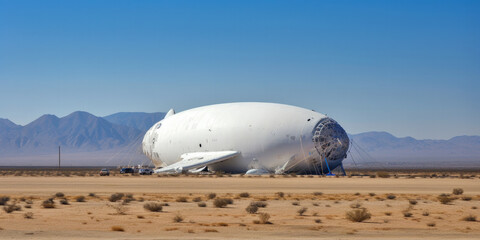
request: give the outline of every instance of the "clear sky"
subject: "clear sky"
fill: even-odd
[[[164,112],[173,107],[178,111],[209,104],[238,101],[259,101],[285,103],[315,110],[333,117],[349,132],[386,131],[401,137],[444,139],[459,135],[480,135],[480,1],[277,1],[105,1],[19,1],[0,0],[0,118],[6,118],[23,125],[46,113],[63,116],[80,109],[102,117],[120,111]]]

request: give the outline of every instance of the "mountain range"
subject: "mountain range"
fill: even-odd
[[[24,126],[18,125],[7,119],[0,119],[0,165],[55,165],[58,161],[58,147],[61,146],[62,160],[65,165],[110,165],[138,163],[145,163],[149,161],[142,155],[140,147],[142,138],[148,127],[161,120],[166,113],[118,113],[103,117],[98,117],[86,112],[78,111],[61,118],[51,115],[45,115]]]
[[[152,113],[134,112],[120,112],[114,114],[103,117],[106,120],[112,123],[120,125],[126,126],[140,130],[145,132],[152,126],[159,121],[165,117],[165,113],[161,112]]]
[[[430,140],[432,139],[419,140],[409,137],[398,138],[387,132],[367,132],[358,134],[350,135],[351,143],[350,152],[345,162],[347,166],[355,166],[355,159],[359,160],[362,167],[386,169],[393,168],[448,168],[450,167],[466,169],[471,168],[480,168],[480,136],[458,136],[445,140]]]
[[[0,118],[0,165],[6,166],[13,165],[26,165],[34,166],[58,164],[58,147],[61,146],[62,158],[62,165],[66,166],[95,165],[121,165],[126,164],[149,163],[148,159],[141,153],[141,141],[145,132],[155,123],[163,119],[165,113],[122,112],[102,117],[95,116],[86,112],[78,111],[61,118],[51,115],[45,115],[24,126],[18,125],[7,119]],[[344,162],[347,167],[387,168],[404,167],[440,167],[480,168],[480,136],[460,136],[445,140],[418,140],[411,137],[398,138],[386,132],[367,132],[350,135],[351,145],[348,157]]]

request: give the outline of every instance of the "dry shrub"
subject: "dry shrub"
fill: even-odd
[[[10,199],[10,197],[6,196],[1,196],[0,199],[0,205],[6,205],[6,204]]]
[[[146,218],[142,215],[137,215],[137,218],[139,219],[143,219]]]
[[[216,197],[216,193],[210,193],[206,195],[208,199],[214,199]]]
[[[96,197],[96,194],[94,193],[89,193],[88,196],[91,197]]]
[[[272,224],[269,222],[270,216],[268,213],[259,213],[258,218],[259,216],[259,220],[252,221],[254,222],[252,223],[259,224]]]
[[[250,197],[250,194],[247,192],[243,192],[238,195],[238,196],[242,198],[246,198]]]
[[[183,221],[184,219],[184,217],[178,213],[174,216],[173,221],[178,223]]]
[[[346,218],[351,221],[354,222],[362,222],[371,218],[371,215],[366,208],[362,208],[360,209],[356,209],[346,212]]]
[[[421,214],[424,216],[428,216],[431,214],[427,211],[425,211]]]
[[[266,201],[269,199],[266,197],[261,197],[257,198],[259,201]]]
[[[322,223],[322,220],[320,219],[315,219],[315,221],[314,219],[315,223]]]
[[[369,193],[369,196],[373,197],[374,196],[377,194],[373,193]]]
[[[85,202],[85,197],[83,196],[78,196],[75,198],[76,202]]]
[[[392,200],[396,198],[396,196],[392,194],[388,194],[387,196],[387,200],[388,199]]]
[[[111,202],[115,202],[120,200],[124,197],[124,193],[116,193],[112,194],[109,198],[110,203]]]
[[[19,211],[21,210],[21,206],[17,205],[14,203],[10,205],[5,205],[3,208],[6,213],[10,213],[14,211]]]
[[[205,229],[204,232],[218,232],[218,230],[214,229]]]
[[[51,199],[48,199],[42,202],[42,207],[45,208],[55,208],[55,201],[54,203],[53,198],[49,198]]]
[[[282,192],[276,192],[278,193],[274,193],[280,198],[284,198],[284,195],[286,195]]]
[[[303,216],[303,214],[309,209],[305,207],[300,208],[298,211],[297,209],[297,213],[300,215],[298,216]]]
[[[31,205],[29,204],[27,204],[23,207],[27,208],[31,208]]]
[[[177,197],[176,202],[188,202],[188,201],[187,197],[181,196],[179,197]]]
[[[476,216],[475,216],[471,214],[462,218],[463,221],[469,221],[476,222],[477,220],[476,221]]]
[[[133,201],[135,201],[135,197],[134,199],[133,194],[129,193],[130,194],[126,194],[124,199],[123,200],[123,204],[127,204]]]
[[[292,205],[297,206],[301,205],[298,203],[300,202],[292,202]]]
[[[461,188],[454,188],[452,192],[454,195],[459,195],[463,194],[464,190]]]
[[[382,172],[377,172],[377,176],[381,178],[389,178],[390,176],[391,175],[387,172],[380,171]]]
[[[358,202],[356,202],[351,204],[350,203],[350,208],[358,208],[362,207],[362,204]]]
[[[24,214],[24,218],[27,219],[33,219],[33,213],[32,212],[28,212]]]
[[[153,212],[161,212],[163,208],[162,204],[161,203],[153,202],[147,202],[149,203],[145,203],[143,207],[147,210]]]
[[[262,201],[254,201],[256,202],[251,202],[250,205],[254,205],[259,208],[265,208],[268,204],[266,202]]]
[[[127,208],[122,204],[120,203],[118,204],[108,204],[106,205],[114,209],[118,215],[125,215],[126,213]]]
[[[125,231],[123,227],[119,226],[112,226],[111,229],[113,231],[117,231],[124,232]]]
[[[219,226],[224,227],[229,226],[228,223],[222,222],[218,223],[213,224],[213,226]]]
[[[384,214],[387,216],[391,216],[392,214],[392,212],[385,212]]]
[[[55,195],[55,197],[61,198],[65,197],[64,193],[60,192],[57,192]]]
[[[410,205],[416,205],[417,203],[417,201],[413,199],[410,199],[409,202]]]
[[[63,205],[69,205],[69,203],[67,199],[63,198],[64,199],[60,199],[59,202]]]
[[[324,194],[321,192],[314,192],[313,195],[316,196],[320,196]]]
[[[404,217],[411,217],[413,214],[410,212],[407,211],[403,212]]]
[[[200,197],[196,197],[191,200],[194,202],[201,202],[202,200],[202,198]]]
[[[199,202],[198,205],[198,207],[206,207],[206,203],[204,202]]]
[[[468,196],[465,196],[461,198],[463,201],[468,201],[472,200],[472,197]]]
[[[426,224],[428,225],[426,226],[431,227],[435,227],[436,225],[436,223],[432,222]]]
[[[233,204],[233,199],[227,198],[218,198],[214,200],[214,206],[218,208],[222,208],[227,206],[229,204]]]
[[[437,198],[439,201],[440,202],[443,204],[447,204],[453,201],[454,199],[449,196],[450,195],[444,194],[442,194],[437,197]]]
[[[258,211],[258,207],[255,205],[251,205],[247,206],[245,210],[246,210],[247,213],[253,214],[257,212]]]

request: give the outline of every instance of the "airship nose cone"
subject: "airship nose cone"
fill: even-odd
[[[347,134],[345,131],[337,122],[330,118],[324,118],[317,123],[313,131],[313,140],[316,149],[321,156],[330,160],[340,160],[345,158],[349,147],[349,139]]]

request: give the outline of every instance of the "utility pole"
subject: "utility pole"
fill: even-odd
[[[58,167],[60,170],[61,165],[60,150],[60,145],[58,148]]]

